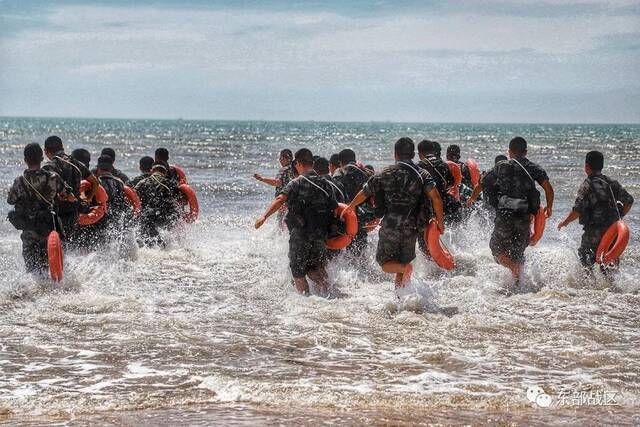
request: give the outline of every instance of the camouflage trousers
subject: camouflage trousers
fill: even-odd
[[[512,215],[498,214],[494,221],[494,229],[490,241],[490,248],[494,257],[505,255],[514,262],[520,263],[524,263],[524,254],[525,250],[529,244],[530,232],[530,216],[527,214]]]
[[[608,226],[602,226],[604,227],[585,228],[582,237],[580,246],[578,250],[578,254],[583,267],[590,268],[596,263],[596,251],[602,237],[608,228]]]
[[[31,230],[23,230],[21,234],[22,246],[22,253],[26,271],[30,273],[44,273],[48,268],[47,245],[47,235],[40,234]]]
[[[289,264],[293,278],[303,278],[310,272],[318,270],[324,267],[327,261],[326,236],[319,234],[309,233],[304,230],[294,228],[290,230],[289,243]]]
[[[395,227],[393,228],[383,225],[379,232],[379,238],[376,256],[376,260],[380,266],[388,262],[398,262],[402,264],[407,264],[413,261],[416,256],[416,242],[418,235],[418,230],[414,227]]]

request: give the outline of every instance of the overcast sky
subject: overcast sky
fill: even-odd
[[[640,1],[557,0],[548,2],[511,0],[497,1],[319,1],[101,1],[58,1],[0,0],[0,115],[144,118],[453,122],[640,122]]]

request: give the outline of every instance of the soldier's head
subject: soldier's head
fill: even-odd
[[[302,148],[295,153],[294,160],[294,167],[297,173],[301,174],[310,170],[313,169],[313,155],[311,151],[306,148]]]
[[[494,161],[494,165],[500,162],[500,161],[504,161],[508,160],[507,156],[503,155],[499,155],[495,157]]]
[[[459,146],[457,145],[451,145],[447,148],[446,155],[447,160],[453,161],[455,162],[459,161],[461,155],[461,151]]]
[[[424,159],[427,155],[437,155],[438,147],[436,142],[428,140],[425,139],[418,144],[418,151],[420,159]]]
[[[166,162],[162,161],[155,161],[152,166],[152,170],[151,168],[152,173],[159,173],[163,175],[166,175],[168,171],[168,167]]]
[[[441,153],[442,149],[440,144],[436,141],[434,141],[434,142],[436,149],[436,156],[441,157]]]
[[[97,172],[99,176],[102,173],[108,172],[112,172],[113,168],[113,164],[114,162],[113,158],[107,155],[103,154],[103,155],[99,156],[97,163]]]
[[[83,148],[80,148],[73,150],[71,154],[71,157],[80,162],[88,168],[90,168],[91,155],[89,151]]]
[[[280,151],[279,156],[279,162],[282,167],[285,167],[290,165],[293,159],[293,154],[291,150],[289,149],[284,149]]]
[[[314,168],[315,172],[319,175],[328,175],[330,170],[329,163],[327,159],[323,157],[320,157],[314,160]]]
[[[394,148],[394,152],[395,160],[410,160],[414,158],[415,154],[415,146],[413,140],[407,137],[403,137],[396,141]]]
[[[44,152],[47,158],[51,159],[58,153],[64,150],[62,139],[57,136],[53,135],[46,138],[44,145]]]
[[[366,170],[372,175],[376,174],[375,173],[375,170],[373,166],[371,165],[365,165],[365,170]]]
[[[28,167],[32,168],[33,167],[39,167],[43,159],[43,151],[38,143],[30,143],[25,146],[24,151],[24,160]]]
[[[115,150],[109,147],[102,148],[101,155],[106,155],[111,157],[114,161],[115,164],[116,155]]]
[[[152,168],[154,163],[154,159],[152,157],[148,156],[143,156],[139,161],[139,167],[140,171],[144,173],[148,173],[150,172]]]
[[[155,160],[156,162],[160,161],[164,162],[168,162],[169,158],[169,151],[165,148],[160,148],[156,149],[154,154],[155,156]]]
[[[512,139],[509,144],[509,158],[521,157],[526,156],[527,152],[527,141],[523,138],[518,136]]]
[[[604,157],[602,153],[598,151],[591,151],[586,154],[585,163],[585,171],[587,175],[591,175],[595,173],[601,172],[604,166]]]
[[[351,149],[343,149],[338,153],[339,160],[341,167],[343,167],[348,164],[352,162],[356,162],[356,156],[355,152]]]
[[[336,170],[340,168],[340,165],[339,154],[337,153],[330,155],[329,163],[329,167],[330,173],[332,176],[334,174]]]

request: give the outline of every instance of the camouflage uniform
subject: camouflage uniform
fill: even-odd
[[[337,182],[341,183],[344,189],[345,199],[345,203],[350,203],[363,187],[370,177],[370,174],[357,166],[354,161],[342,167],[341,175],[333,177]],[[358,220],[358,232],[347,249],[352,253],[359,256],[367,245],[367,233],[365,227],[367,220],[367,213],[362,206],[357,208],[356,213]]]
[[[47,254],[47,237],[54,225],[54,218],[51,213],[55,209],[56,195],[65,192],[65,187],[60,177],[56,173],[46,170],[40,169],[38,170],[26,170],[22,176],[16,178],[8,193],[7,203],[15,206],[15,210],[9,214],[18,216],[22,220],[20,224],[12,222],[16,228],[21,229],[22,252],[27,272],[40,272],[46,270],[48,265]]]
[[[578,253],[583,266],[589,268],[596,262],[596,251],[602,237],[610,225],[622,217],[622,205],[628,205],[633,204],[634,198],[617,182],[598,172],[585,179],[579,190],[573,209],[580,214],[579,221],[583,226],[584,231]]]
[[[130,181],[126,184],[133,188],[135,188],[139,182],[140,182],[144,179],[149,177],[151,174],[151,172],[147,172],[146,173],[142,173],[142,174],[137,176],[130,180]]]
[[[408,265],[415,257],[416,241],[419,227],[423,227],[425,221],[431,217],[431,205],[427,195],[435,186],[434,181],[428,173],[410,161],[399,161],[394,165],[387,167],[380,173],[374,176],[365,184],[363,189],[366,196],[375,196],[376,200],[384,210],[384,216],[382,220],[376,257],[377,262],[381,265],[393,261]]]
[[[179,220],[180,214],[180,209],[178,201],[181,194],[176,181],[161,173],[155,172],[149,177],[141,181],[135,188],[141,201],[141,213],[140,217],[141,223],[141,231],[143,243],[150,244],[161,244],[163,243],[159,236],[158,227],[172,227]]]
[[[126,199],[124,192],[125,183],[110,173],[101,173],[98,178],[99,182],[104,188],[108,196],[108,209],[106,214],[97,224],[102,231],[106,233],[111,232],[122,232],[130,223],[133,216],[132,208]]]
[[[497,195],[497,211],[490,243],[490,247],[494,257],[505,254],[512,260],[519,263],[524,263],[524,253],[529,243],[530,233],[530,215],[535,214],[540,207],[540,194],[535,187],[535,182],[541,184],[549,179],[543,168],[523,157],[500,162],[494,166],[492,171],[495,175],[495,183],[485,179],[483,184],[486,191]]]
[[[455,199],[452,195],[448,193],[448,189],[454,185],[455,181],[453,176],[447,164],[440,158],[430,153],[418,163],[418,166],[427,171],[434,181],[443,203],[443,208],[446,225],[460,222],[462,218],[461,212],[462,208],[461,202]]]
[[[78,221],[80,205],[80,181],[87,178],[92,175],[85,165],[69,156],[62,151],[60,151],[49,161],[41,168],[47,170],[54,172],[59,175],[62,180],[70,189],[72,194],[76,197],[76,201],[72,202],[62,201],[58,203],[58,214],[63,227],[66,240],[72,241],[76,240],[75,235],[78,228]]]
[[[313,171],[309,171],[289,182],[286,187],[280,192],[287,197],[287,204],[288,210],[286,221],[290,233],[289,242],[289,262],[293,278],[304,278],[308,272],[320,269],[326,264],[326,241],[329,230],[329,224],[337,204],[333,186],[329,184],[327,180],[321,178]]]
[[[124,184],[128,184],[129,183],[129,179],[127,175],[125,174],[120,170],[116,168],[112,168],[111,175],[121,180]],[[97,175],[97,168],[95,168],[90,171],[95,175]]]

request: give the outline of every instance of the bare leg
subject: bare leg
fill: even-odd
[[[319,286],[320,290],[323,294],[327,293],[329,289],[328,276],[326,271],[324,268],[320,268],[320,269],[308,272],[309,278],[315,282]]]
[[[403,264],[395,261],[391,261],[382,265],[382,270],[387,273],[395,273],[396,275],[395,282],[396,288],[400,287],[404,287],[405,283],[404,278],[405,273],[410,265],[411,264]]]
[[[510,269],[512,273],[513,278],[518,281],[522,272],[523,264],[516,262],[511,259],[505,254],[501,254],[496,257],[496,261],[500,264]]]
[[[305,277],[297,278],[293,277],[293,283],[295,287],[299,293],[306,296],[309,295],[309,286],[307,281]]]

